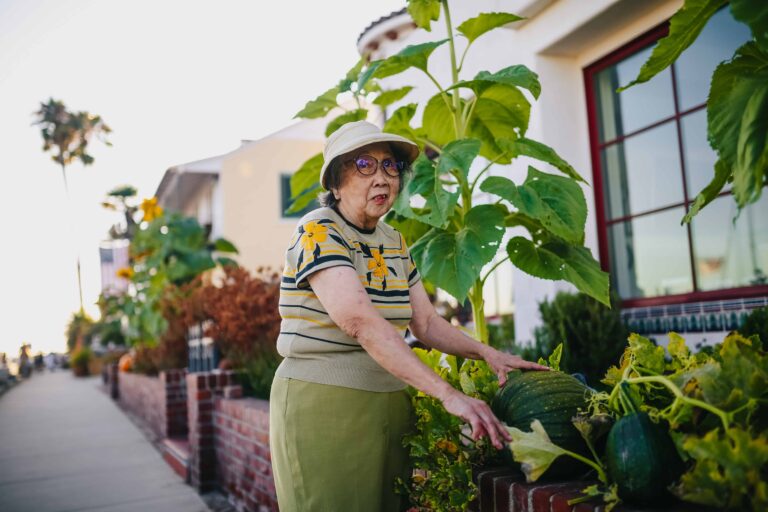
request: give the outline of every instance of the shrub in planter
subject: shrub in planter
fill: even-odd
[[[737,331],[746,337],[757,335],[763,344],[768,344],[768,307],[754,309],[747,317],[743,325]]]
[[[80,347],[73,352],[70,359],[70,364],[73,370],[75,376],[79,376],[80,377],[89,375],[89,364],[93,356],[91,349],[88,347]]]
[[[201,288],[198,293],[202,296],[204,315],[211,320],[205,334],[215,339],[224,357],[232,368],[242,370],[245,391],[261,398],[268,398],[274,373],[280,360],[275,344],[279,333],[280,319],[278,310],[280,279],[279,275],[263,268],[257,269],[256,275],[251,275],[246,269],[234,266],[227,266],[220,283],[211,283]]]
[[[524,349],[523,356],[533,360],[546,354],[552,353],[557,345],[562,343],[564,348],[560,368],[567,373],[577,372],[583,374],[591,385],[597,385],[607,369],[620,357],[624,349],[629,332],[621,319],[617,299],[612,297],[613,308],[609,308],[587,295],[559,292],[551,302],[547,301],[540,303],[539,308],[543,324],[535,330],[536,344],[528,354]]]

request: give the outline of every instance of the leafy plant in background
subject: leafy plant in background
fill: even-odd
[[[264,399],[268,398],[273,378],[280,360],[275,344],[279,333],[281,319],[278,311],[280,276],[262,267],[253,276],[243,267],[226,267],[221,282],[208,284],[199,290],[204,316],[210,320],[205,334],[213,337],[232,368],[243,370],[246,381],[244,386],[253,395]]]
[[[373,103],[383,108],[407,96],[412,86],[382,92],[378,81],[413,68],[425,73],[439,91],[425,105],[420,126],[414,126],[417,106],[414,102],[394,110],[383,130],[408,137],[426,150],[413,164],[413,171],[387,220],[404,233],[423,277],[461,301],[468,297],[472,307],[477,339],[488,342],[488,332],[483,307],[483,286],[495,267],[509,260],[528,274],[545,279],[571,281],[579,290],[608,305],[608,278],[583,244],[587,205],[579,183],[585,180],[550,147],[526,137],[531,105],[528,97],[537,98],[542,91],[536,74],[523,65],[513,65],[493,72],[482,71],[469,81],[459,78],[469,50],[478,37],[522,18],[510,13],[484,13],[461,23],[454,32],[447,0],[411,0],[407,8],[415,23],[426,30],[442,15],[448,38],[410,46],[389,58],[368,63],[361,61],[333,88],[308,103],[296,117],[311,118],[322,117],[336,107],[339,93],[351,93],[356,101],[376,93]],[[316,195],[322,155],[314,155],[291,177],[292,211],[300,210]],[[562,175],[543,172],[530,165],[524,183],[515,184],[507,167],[506,176],[486,176],[492,167],[510,164],[516,157],[527,157],[554,166]],[[450,83],[442,84],[428,71],[431,53],[445,45],[449,49],[451,76]],[[507,227],[523,228],[530,237],[515,236],[507,243],[505,255],[484,273],[482,269],[495,258]],[[327,135],[347,122],[365,118],[365,109],[361,107],[336,117],[328,124]],[[492,204],[474,204],[478,190],[496,197]],[[472,175],[469,170],[480,156],[486,164]],[[461,38],[467,43],[459,57],[456,43]]]
[[[204,271],[211,269],[217,264],[226,265],[236,264],[231,259],[223,256],[214,256],[214,252],[237,253],[236,247],[222,238],[209,243],[204,228],[193,218],[174,213],[164,213],[155,200],[144,200],[141,206],[144,216],[141,227],[135,234],[130,246],[131,267],[123,273],[131,279],[134,289],[121,306],[128,321],[126,337],[130,345],[141,344],[151,347],[157,345],[168,328],[168,322],[163,316],[160,302],[169,286],[179,286],[189,282]]]
[[[70,364],[73,370],[74,376],[89,376],[89,367],[93,354],[90,348],[86,346],[79,346],[72,354],[70,358]]]
[[[91,339],[91,331],[95,321],[84,311],[73,313],[68,324],[66,330],[67,346],[69,353],[80,347],[90,345]]]
[[[736,50],[732,59],[718,65],[712,76],[707,103],[708,141],[718,156],[712,181],[699,193],[683,221],[688,222],[718,195],[727,183],[732,183],[733,196],[740,210],[749,204],[757,201],[768,182],[768,2],[754,0],[685,0],[683,6],[671,17],[669,35],[659,40],[636,78],[619,91],[649,80],[672,64],[696,39],[708,21],[719,9],[728,4],[734,19],[749,26],[754,38]]]
[[[563,371],[570,373],[577,372],[583,374],[589,383],[596,385],[608,369],[623,353],[629,331],[623,323],[618,308],[612,309],[586,295],[561,292],[552,300],[539,303],[542,324],[535,329],[535,354],[526,354],[531,360],[553,352],[561,342],[564,346],[561,364]],[[613,297],[613,304],[617,303],[617,298]]]
[[[110,238],[115,239],[132,239],[135,233],[138,228],[138,224],[135,219],[135,215],[139,211],[139,207],[129,202],[137,196],[137,190],[132,186],[128,185],[124,185],[115,188],[109,192],[102,204],[104,208],[121,213],[125,221],[125,226],[115,225],[110,230]]]
[[[86,111],[74,112],[68,111],[62,102],[50,98],[47,103],[41,103],[40,108],[35,114],[36,118],[34,124],[40,126],[43,142],[43,151],[57,151],[51,158],[61,167],[67,201],[69,201],[69,191],[66,170],[66,166],[78,159],[85,166],[92,164],[95,160],[87,151],[90,140],[95,136],[101,139],[106,145],[112,146],[104,137],[112,131],[98,115],[93,115]],[[77,276],[80,306],[80,313],[84,311],[81,279],[79,249],[78,247],[77,258]]]
[[[768,307],[764,307],[755,309],[748,315],[743,324],[738,330],[739,333],[746,337],[757,336],[761,341],[764,344],[768,343]]]
[[[708,353],[691,353],[680,335],[671,332],[667,350],[636,334],[631,335],[619,365],[609,369],[603,381],[611,391],[594,394],[589,411],[582,417],[574,420],[589,442],[595,444],[589,425],[603,423],[598,419],[608,416],[619,418],[625,414],[627,398],[654,420],[668,425],[678,450],[686,462],[685,473],[671,490],[683,500],[724,510],[765,510],[768,506],[768,357],[758,337],[746,338],[734,332]],[[533,433],[515,432],[510,446],[516,460],[524,463],[524,471],[530,476],[546,467],[564,453],[548,439],[545,432],[534,429]],[[594,452],[595,461],[601,485],[584,489],[587,496],[603,496],[612,508],[621,497],[616,491],[616,475],[606,472],[605,455]]]

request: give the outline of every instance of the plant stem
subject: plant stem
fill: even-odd
[[[488,344],[488,333],[487,322],[485,318],[483,292],[483,284],[482,280],[478,278],[470,291],[469,299],[472,307],[473,319],[475,326],[475,336],[477,340],[485,344]]]
[[[493,266],[486,274],[481,280],[482,285],[484,285],[489,276],[490,276],[497,267],[508,260],[509,260],[509,256],[506,256],[494,264]]]
[[[454,35],[452,28],[452,24],[450,15],[450,11],[447,0],[441,0],[445,16],[445,20],[449,42],[451,68],[452,86],[459,82]],[[464,137],[464,127],[462,121],[460,101],[460,94],[458,89],[454,89],[451,93],[453,101],[453,110],[456,127],[456,136],[459,140]]]
[[[648,382],[661,384],[668,388],[675,396],[675,400],[706,410],[716,415],[721,421],[726,432],[730,424],[730,419],[728,413],[705,402],[685,396],[679,388],[667,378],[660,376],[647,376],[641,377],[629,378],[624,381],[630,384],[635,383],[644,383]]]
[[[572,457],[588,465],[597,471],[598,475],[598,478],[602,483],[607,485],[607,478],[604,470],[601,465],[597,462],[589,459],[579,454],[563,449],[564,454]]]

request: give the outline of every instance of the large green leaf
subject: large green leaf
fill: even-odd
[[[456,138],[456,134],[453,117],[452,113],[441,93],[438,93],[429,100],[425,108],[422,119],[422,126],[428,140],[440,146],[444,145]]]
[[[459,197],[458,192],[450,192],[445,189],[440,181],[435,165],[422,153],[413,164],[413,170],[396,200],[393,207],[398,214],[440,228],[444,225],[447,218],[451,215]],[[426,205],[417,212],[410,205],[410,198],[416,195],[420,195],[426,199]]]
[[[584,238],[584,230],[587,212],[586,200],[580,187],[574,180],[541,172],[530,166],[525,183],[518,187],[509,179],[502,177],[489,177],[481,185],[481,190],[496,194],[512,203],[525,216],[538,220],[547,230],[566,241],[581,244]]]
[[[528,482],[533,482],[542,476],[558,457],[569,454],[569,452],[553,443],[539,420],[535,419],[531,424],[529,433],[513,427],[507,427],[512,439],[508,448],[511,452],[515,461],[519,462]]]
[[[660,72],[672,64],[684,50],[688,48],[696,39],[708,21],[721,6],[725,5],[728,0],[685,0],[683,7],[674,14],[670,20],[669,35],[659,40],[654,48],[650,57],[643,65],[637,77],[628,84],[620,88],[619,92],[636,84],[647,82]]]
[[[479,94],[491,85],[497,83],[511,85],[524,88],[531,92],[531,94],[537,99],[541,91],[541,87],[537,74],[523,65],[514,65],[503,69],[495,73],[491,73],[487,71],[481,71],[472,80],[466,81],[461,81],[450,87],[446,90],[457,88],[469,88]]]
[[[598,262],[594,260],[589,250],[583,246],[569,244],[564,241],[555,240],[540,244],[536,244],[523,237],[514,237],[508,242],[507,251],[510,259],[515,266],[532,276],[552,280],[565,280],[575,285],[577,289],[610,307],[608,274],[601,270]]]
[[[336,98],[340,92],[340,90],[338,86],[328,90],[313,100],[309,101],[302,110],[297,113],[293,118],[304,118],[308,119],[324,117],[331,110],[337,106]]]
[[[697,195],[688,212],[683,218],[682,223],[690,223],[694,216],[704,207],[716,198],[727,182],[728,178],[732,175],[732,169],[721,159],[715,163],[715,175],[711,182]]]
[[[378,105],[383,108],[384,108],[401,99],[407,95],[413,88],[412,86],[407,86],[399,88],[385,91],[378,95],[373,101],[374,104]]]
[[[343,79],[339,82],[338,87],[340,93],[347,92],[351,90],[353,85],[358,78],[363,67],[366,64],[367,60],[365,57],[361,57],[361,59],[348,71]]]
[[[468,39],[470,43],[487,32],[501,26],[523,19],[522,17],[509,13],[491,12],[493,13],[482,13],[475,17],[465,21],[457,27],[457,30],[464,35]]]
[[[307,160],[302,165],[297,171],[292,174],[290,180],[291,198],[294,199],[307,190],[318,184],[320,172],[324,161],[322,153],[318,153]]]
[[[360,80],[364,85],[369,78],[383,78],[398,74],[412,67],[415,67],[423,71],[427,71],[428,59],[431,54],[434,50],[448,41],[448,39],[444,39],[439,41],[431,42],[408,46],[395,55],[391,56],[386,59],[373,62],[362,75]]]
[[[501,148],[509,152],[509,157],[514,158],[520,156],[524,156],[532,158],[548,163],[575,180],[586,183],[586,182],[574,168],[566,161],[556,153],[554,149],[540,142],[526,138],[514,139],[516,140],[499,139],[497,142]]]
[[[470,166],[479,153],[481,142],[476,139],[460,139],[449,143],[443,149],[440,155],[437,166],[437,175],[441,176],[457,170],[466,182],[469,172]]]
[[[223,238],[219,238],[214,241],[214,250],[221,252],[234,253],[238,253],[237,249],[233,243]]]
[[[416,103],[410,103],[397,109],[385,123],[383,129],[384,132],[400,135],[418,143],[418,135],[415,129],[409,124],[415,114],[417,107]]]
[[[530,104],[517,87],[500,83],[489,86],[477,96],[473,114],[469,120],[467,136],[482,140],[480,155],[490,160],[494,160],[501,164],[508,164],[511,159],[505,150],[499,146],[498,139],[505,139],[513,140],[524,136],[528,126],[530,111]]]
[[[431,31],[431,21],[435,21],[439,18],[441,5],[439,0],[408,0],[408,4],[407,9],[411,17],[416,25],[428,31]]]
[[[713,75],[708,102],[708,136],[710,143],[727,166],[733,169],[733,194],[740,208],[759,199],[768,170],[768,54],[760,49],[753,41],[738,49],[733,60],[719,65]]]
[[[427,243],[421,258],[422,264],[421,272],[432,282],[462,302],[478,277],[484,265],[490,262],[496,254],[505,231],[504,223],[505,209],[494,205],[479,205],[474,207],[465,215],[463,227],[456,233],[439,230],[435,230]]]
[[[342,126],[345,124],[366,119],[368,112],[366,109],[356,109],[340,115],[332,120],[326,127],[325,136],[328,137]]]
[[[758,44],[764,50],[768,51],[768,2],[751,0],[730,0],[730,7],[735,19],[747,24],[751,28],[752,34]]]
[[[296,197],[293,200],[289,208],[285,210],[286,215],[300,212],[308,206],[312,201],[316,200],[321,189],[320,184],[315,184],[302,192]]]
[[[432,227],[420,221],[397,214],[395,211],[390,211],[385,218],[385,222],[399,231],[404,237],[409,247],[413,246],[413,244],[427,233]]]

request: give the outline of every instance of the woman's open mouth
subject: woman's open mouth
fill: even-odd
[[[381,194],[373,197],[374,204],[381,205],[385,204],[388,198],[388,194]]]

